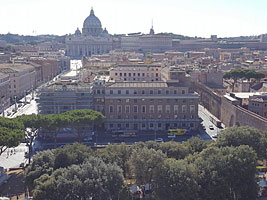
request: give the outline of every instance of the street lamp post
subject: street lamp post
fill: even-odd
[[[24,91],[24,96],[25,106],[27,104],[26,91],[25,89]]]
[[[5,105],[6,104],[2,103],[2,116],[5,117]]]
[[[34,99],[34,89],[32,84],[32,99]]]
[[[14,96],[15,106],[15,111],[17,111],[17,98],[18,97]]]

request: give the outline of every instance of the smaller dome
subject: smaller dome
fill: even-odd
[[[78,36],[82,35],[81,34],[81,32],[78,27],[76,31],[75,30],[75,35]]]
[[[103,30],[103,34],[107,34],[108,35],[109,34],[106,28]]]

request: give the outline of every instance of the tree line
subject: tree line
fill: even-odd
[[[256,200],[258,189],[256,175],[256,167],[258,160],[262,160],[266,159],[267,133],[261,132],[256,129],[248,127],[234,127],[222,131],[216,141],[204,141],[197,137],[194,137],[183,143],[170,142],[162,143],[158,143],[151,141],[145,143],[141,142],[128,146],[124,144],[109,145],[105,148],[93,150],[89,147],[80,144],[68,145],[63,148],[54,149],[40,152],[34,156],[33,161],[25,170],[26,184],[35,199],[42,200],[74,200],[83,199],[104,200],[108,199],[121,200],[136,199],[129,190],[129,184],[135,184],[141,187],[147,184],[151,186],[151,190],[144,192],[144,199],[167,200],[236,200],[240,199],[245,200]]]
[[[18,146],[21,142],[26,142],[29,149],[29,154],[32,155],[32,147],[35,137],[39,134],[41,129],[46,130],[41,134],[45,134],[49,137],[53,138],[54,143],[54,147],[56,147],[57,141],[57,135],[61,132],[63,128],[70,127],[74,130],[72,134],[77,134],[77,139],[81,140],[85,133],[82,127],[89,126],[94,127],[101,126],[106,118],[99,112],[90,110],[83,109],[85,110],[76,110],[70,111],[60,114],[36,115],[35,114],[29,115],[23,115],[12,119],[0,117],[0,155],[8,148],[14,147]],[[31,158],[30,155],[29,158],[29,162]]]

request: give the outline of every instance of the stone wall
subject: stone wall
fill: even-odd
[[[240,106],[239,105],[238,101],[232,101],[228,99],[223,96],[220,96],[212,91],[211,89],[206,86],[202,84],[194,82],[196,83],[192,84],[194,85],[194,89],[199,93],[200,97],[200,101],[205,108],[209,110],[212,114],[222,121],[222,122],[226,127],[237,126],[247,126],[254,127],[262,131],[266,131],[267,129],[267,119],[256,114]]]
[[[203,84],[198,82],[193,82],[192,86],[196,92],[200,95],[200,102],[209,112],[215,116],[219,119],[220,119],[221,115],[221,96],[220,96],[214,92],[209,88]]]

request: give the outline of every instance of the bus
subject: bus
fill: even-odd
[[[137,136],[137,131],[125,130],[115,130],[117,131],[112,131],[112,138],[132,138]]]
[[[221,128],[222,128],[222,122],[220,120],[213,118],[215,117],[210,116],[210,120],[216,127]]]
[[[186,130],[187,129],[169,129],[168,131],[168,135],[174,135],[179,136],[180,134],[180,136],[185,134]]]

